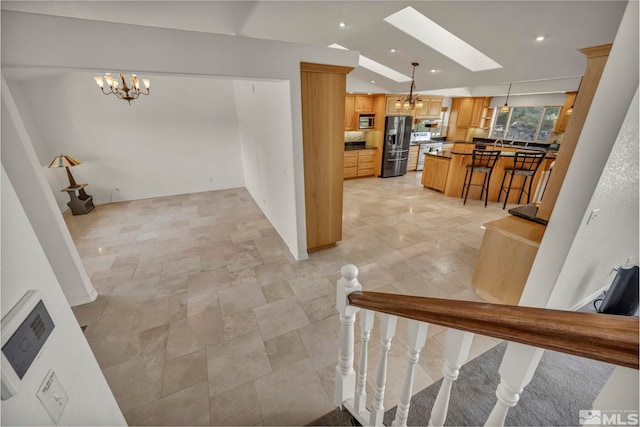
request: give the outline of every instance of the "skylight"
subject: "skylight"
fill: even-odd
[[[376,73],[399,83],[411,81],[411,78],[396,71],[384,65],[370,59],[360,54],[359,59],[359,66],[360,66]],[[340,45],[334,43],[328,47],[339,49],[348,50],[348,49]]]
[[[410,6],[384,18],[386,22],[409,35],[424,44],[428,46],[473,72],[502,68],[502,66],[458,37],[448,31],[413,8]]]

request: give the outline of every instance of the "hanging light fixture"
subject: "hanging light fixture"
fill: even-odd
[[[137,74],[132,74],[130,80],[132,86],[130,88],[127,84],[123,73],[120,74],[120,78],[122,82],[122,87],[121,89],[117,78],[113,78],[110,73],[106,73],[104,78],[110,90],[105,92],[103,78],[101,77],[95,77],[96,82],[104,95],[114,94],[119,99],[127,100],[130,106],[132,100],[137,99],[141,95],[148,95],[150,90],[149,87],[151,82],[147,79],[142,79],[147,93],[140,91],[140,83],[136,75]]]
[[[415,108],[423,108],[423,102],[419,94],[413,95],[413,91],[415,90],[415,82],[414,78],[415,72],[415,68],[420,64],[416,62],[412,63],[413,68],[410,92],[408,95],[401,95],[397,100],[395,105],[396,109],[403,109],[409,111]]]
[[[582,76],[580,81],[579,86],[575,94],[575,96],[571,106],[566,112],[565,114],[567,115],[571,115],[572,114],[575,103],[575,99],[580,89],[583,78],[583,76]]]
[[[509,84],[508,94],[505,103],[503,107],[501,107],[500,112],[509,112],[510,109],[508,105],[509,95],[510,97],[510,92],[512,85],[512,83]]]

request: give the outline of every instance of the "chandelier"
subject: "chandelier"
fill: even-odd
[[[395,106],[396,109],[403,109],[408,111],[417,108],[423,108],[423,102],[419,94],[413,95],[413,91],[415,90],[415,82],[414,78],[415,72],[415,68],[420,64],[416,62],[412,63],[413,68],[410,92],[408,95],[401,95],[397,100]]]
[[[151,82],[147,79],[142,79],[147,93],[140,91],[140,83],[136,75],[137,74],[132,74],[130,80],[132,87],[128,86],[125,79],[125,75],[121,73],[120,77],[122,84],[121,88],[117,78],[113,78],[110,73],[106,73],[104,79],[109,87],[109,91],[105,91],[103,79],[102,77],[95,77],[96,82],[104,95],[114,94],[118,98],[128,101],[130,106],[131,101],[136,99],[141,95],[148,95],[150,91],[149,87]]]

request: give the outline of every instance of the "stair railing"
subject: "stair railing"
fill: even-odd
[[[545,348],[638,370],[638,355],[639,335],[638,319],[630,317],[452,300],[362,291],[362,287],[357,279],[358,269],[353,265],[344,265],[338,282],[336,307],[340,314],[341,330],[339,357],[335,372],[335,404],[342,409],[347,409],[361,425],[382,426],[387,368],[387,355],[394,337],[398,316],[407,319],[407,368],[393,426],[406,426],[413,386],[414,369],[426,340],[429,323],[447,327],[444,349],[443,381],[431,412],[428,426],[442,426],[446,420],[452,383],[457,379],[461,367],[467,359],[474,333],[510,341],[499,369],[501,379],[496,391],[497,402],[484,425],[504,425],[508,409],[516,405],[523,390],[531,380]],[[377,371],[372,404],[368,408],[366,390],[368,355],[368,348],[376,311],[380,316],[381,356]],[[357,375],[353,366],[354,357],[355,319],[360,311],[361,349]]]

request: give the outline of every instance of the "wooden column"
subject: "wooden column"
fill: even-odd
[[[343,169],[346,75],[354,68],[301,62],[300,66],[301,72],[302,123],[304,167],[307,250],[333,245],[342,238]]]
[[[575,100],[574,108],[567,126],[565,134],[562,140],[556,161],[548,182],[539,208],[535,217],[548,221],[553,210],[574,152],[602,73],[612,46],[611,44],[582,49],[581,51],[587,58],[587,67],[578,93]]]

